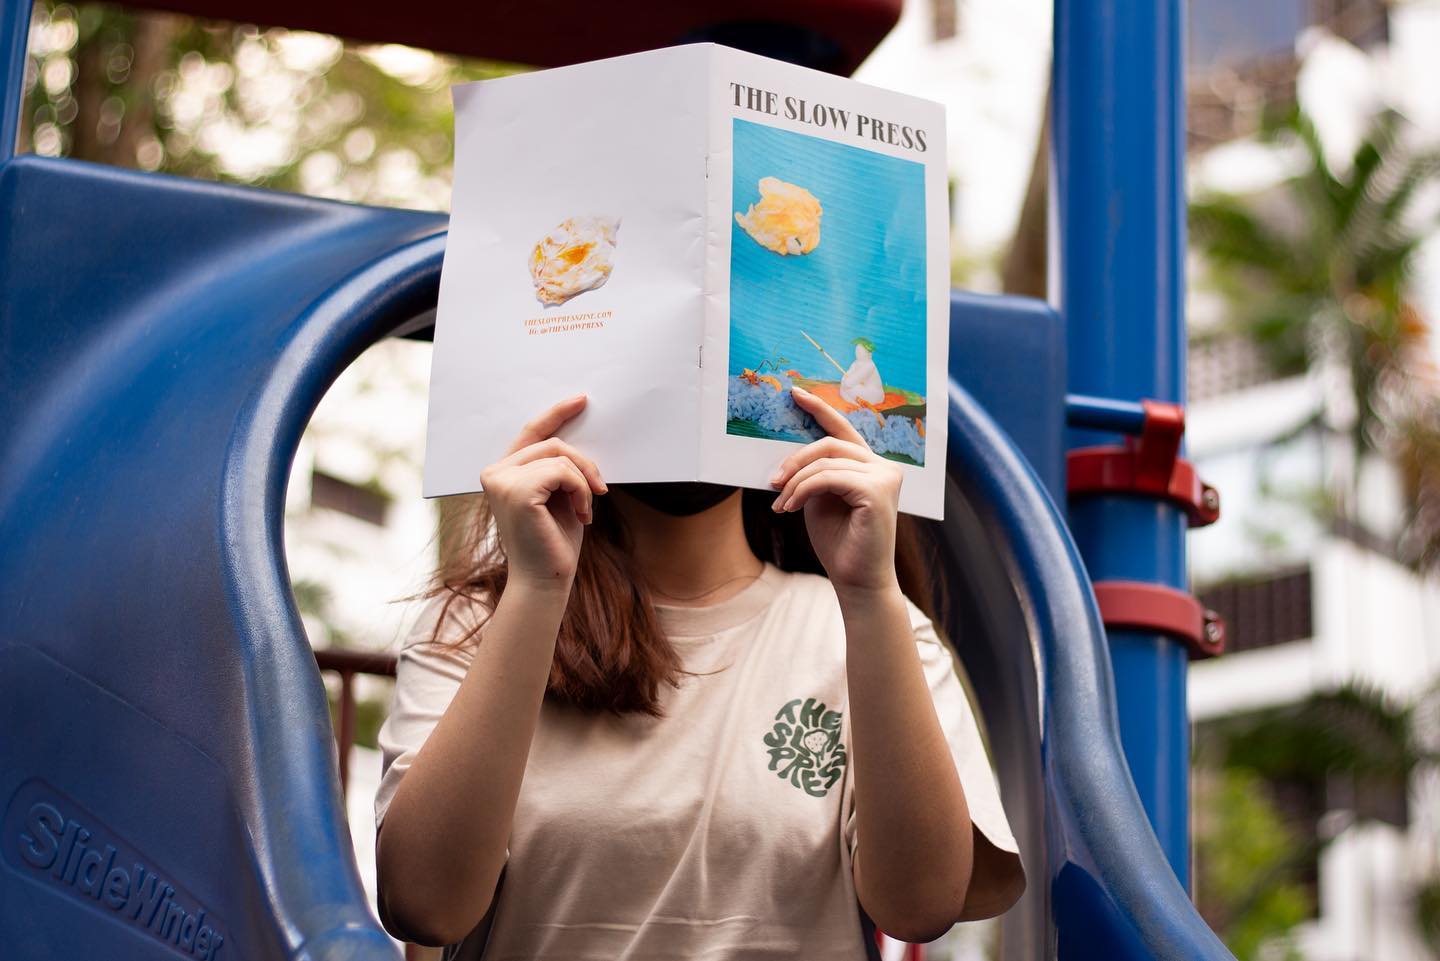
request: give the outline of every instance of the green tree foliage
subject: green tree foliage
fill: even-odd
[[[34,5],[20,147],[42,154],[298,191],[349,200],[435,209],[447,207],[453,147],[450,84],[502,75],[520,69],[511,65],[446,57],[394,45],[351,45],[326,35],[129,10],[102,4],[68,5],[42,0]]]
[[[1411,146],[1411,133],[1400,115],[1390,110],[1377,114],[1343,170],[1331,165],[1311,119],[1294,109],[1266,123],[1262,139],[1300,156],[1299,170],[1275,191],[1260,196],[1211,196],[1196,199],[1190,206],[1191,238],[1211,269],[1209,278],[1228,302],[1232,326],[1257,340],[1278,374],[1294,374],[1333,357],[1346,367],[1354,397],[1353,448],[1357,458],[1369,450],[1400,462],[1412,509],[1405,552],[1413,563],[1430,566],[1440,557],[1440,411],[1427,324],[1410,298],[1416,252],[1437,226],[1436,215],[1421,213],[1422,189],[1440,178],[1440,152]]]
[[[1417,766],[1438,760],[1422,743],[1416,729],[1414,707],[1394,701],[1374,687],[1356,684],[1316,694],[1301,702],[1216,723],[1215,729],[1222,742],[1225,764],[1258,772],[1270,780],[1298,782],[1318,793],[1338,775],[1371,785],[1389,787],[1403,793]]]
[[[1440,877],[1435,877],[1419,886],[1415,894],[1415,912],[1422,935],[1432,951],[1440,955]]]
[[[1302,702],[1212,722],[1200,730],[1196,809],[1201,827],[1197,839],[1197,899],[1203,912],[1241,961],[1255,956],[1265,944],[1286,944],[1283,934],[1312,913],[1311,897],[1303,879],[1335,832],[1333,825],[1376,820],[1403,826],[1408,819],[1407,800],[1414,775],[1440,759],[1427,740],[1419,706],[1431,703],[1426,697],[1413,704],[1400,703],[1372,687],[1356,684],[1315,694]],[[1432,924],[1437,900],[1433,883],[1421,886],[1416,898],[1417,924]],[[1289,798],[1282,815],[1276,796]]]
[[[1286,945],[1291,956],[1295,955],[1286,938],[1293,927],[1314,914],[1309,890],[1294,878],[1293,852],[1304,847],[1304,840],[1283,820],[1260,777],[1242,768],[1224,768],[1213,789],[1202,793],[1206,826],[1196,839],[1198,873],[1196,900],[1206,919],[1240,961],[1255,961],[1269,945]]]

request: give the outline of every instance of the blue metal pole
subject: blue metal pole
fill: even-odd
[[[0,165],[10,159],[16,151],[19,127],[29,26],[32,6],[30,0],[0,0]]]
[[[1058,303],[1067,323],[1069,391],[1105,398],[1181,401],[1184,395],[1183,6],[1181,0],[1056,0],[1053,120],[1060,265]],[[1187,655],[1183,645],[1159,635],[1113,630],[1108,633],[1123,745],[1135,784],[1167,857],[1181,882],[1188,884],[1188,732],[1185,691]],[[1074,501],[1068,519],[1090,575],[1095,580],[1126,579],[1186,588],[1185,517],[1171,504],[1130,496],[1096,496]],[[1070,447],[1106,442],[1106,437],[1072,426],[1067,437]]]

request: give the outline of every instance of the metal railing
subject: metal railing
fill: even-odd
[[[394,678],[396,673],[397,655],[385,652],[371,652],[329,648],[313,650],[319,671],[337,674],[340,679],[336,732],[342,797],[348,797],[349,760],[355,737],[355,705],[354,679],[357,674]],[[404,947],[406,961],[429,961],[440,956],[438,950],[407,943]]]
[[[340,681],[336,735],[339,752],[339,775],[343,798],[348,792],[349,761],[355,735],[355,704],[354,679],[357,674],[395,678],[397,657],[394,653],[327,648],[313,650],[319,671],[338,674]]]

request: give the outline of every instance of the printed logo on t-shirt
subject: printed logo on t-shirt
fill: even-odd
[[[790,700],[776,713],[773,729],[764,736],[770,759],[768,769],[798,788],[815,797],[823,797],[842,775],[847,759],[845,747],[840,742],[842,712],[827,709],[826,704],[813,698]]]

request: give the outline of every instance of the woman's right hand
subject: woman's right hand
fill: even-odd
[[[484,469],[480,475],[508,562],[510,580],[547,588],[569,589],[577,566],[584,525],[592,521],[592,496],[608,491],[595,463],[553,433],[585,408],[587,398],[582,394],[555,404],[523,428],[503,458]]]

